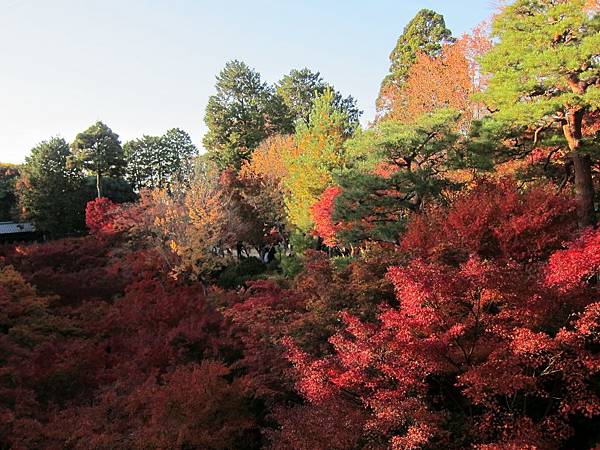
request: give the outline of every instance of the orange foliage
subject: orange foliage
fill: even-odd
[[[462,123],[467,122],[482,115],[481,106],[472,100],[472,95],[485,87],[485,80],[480,76],[476,58],[487,51],[491,47],[491,43],[481,25],[470,34],[466,34],[454,43],[445,46],[439,56],[429,56],[422,53],[418,55],[415,63],[410,69],[407,81],[399,88],[390,87],[388,94],[391,107],[388,117],[405,122],[412,122],[422,115],[440,108],[453,108],[463,113]]]
[[[274,135],[264,140],[252,154],[251,159],[243,164],[240,173],[240,178],[250,178],[259,177],[269,181],[278,183],[288,174],[284,160],[285,156],[293,153],[296,148],[294,136],[290,135]]]
[[[591,12],[595,12],[600,11],[600,0],[588,0],[586,4],[586,9]]]

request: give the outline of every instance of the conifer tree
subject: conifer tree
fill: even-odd
[[[125,161],[122,147],[118,135],[113,132],[107,125],[100,121],[98,121],[83,132],[78,134],[71,146],[73,154],[72,163],[77,165],[96,176],[96,180],[97,198],[102,197],[102,180],[103,176],[116,177],[123,175],[125,167]]]
[[[389,73],[383,80],[377,102],[379,112],[383,115],[392,107],[390,99],[394,97],[393,93],[398,90],[407,79],[410,68],[416,61],[418,52],[430,56],[437,56],[442,49],[444,43],[449,43],[454,41],[451,35],[451,31],[446,27],[443,15],[428,9],[421,9],[405,27],[389,57],[390,61]]]
[[[217,77],[216,94],[210,97],[206,108],[205,121],[209,132],[204,136],[203,143],[208,152],[210,158],[222,170],[228,167],[239,169],[243,162],[248,160],[253,151],[263,139],[272,134],[293,131],[293,120],[280,97],[274,94],[273,88],[261,80],[260,74],[241,61],[234,60],[227,63],[224,68]]]
[[[343,223],[340,233],[342,242],[348,244],[369,240],[393,242],[397,240],[409,213],[420,210],[426,202],[454,185],[444,174],[459,164],[459,137],[454,126],[460,115],[452,110],[439,110],[434,113],[422,116],[416,123],[406,125],[394,120],[382,121],[373,128],[358,134],[346,144],[347,156],[353,166],[336,178],[342,190],[336,198],[333,219],[334,223]]]
[[[582,125],[600,106],[600,16],[598,9],[585,0],[518,0],[498,14],[493,24],[493,35],[499,42],[482,60],[483,69],[491,75],[488,88],[483,97],[494,114],[488,125],[489,131],[508,130],[518,137],[510,141],[522,156],[524,148],[532,149],[539,145],[552,145],[562,149],[567,165],[573,165],[580,226],[594,225],[595,221],[594,194],[591,175],[591,161],[598,159],[597,145],[590,136],[583,136]],[[530,137],[528,146],[522,136]]]
[[[77,167],[70,166],[66,163],[71,154],[68,145],[64,139],[58,137],[54,137],[42,142],[33,148],[21,169],[21,177],[17,183],[17,190],[19,198],[19,205],[26,218],[33,221],[38,231],[52,237],[64,236],[84,229],[84,216],[86,197],[83,188],[84,179],[81,172]]]

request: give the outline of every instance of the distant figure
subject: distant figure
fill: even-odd
[[[268,262],[274,261],[276,253],[276,249],[275,246],[271,246],[271,247],[267,255],[268,257]]]
[[[235,245],[235,251],[237,255],[238,259],[246,258],[249,256],[248,252],[244,246],[244,244],[242,241],[238,241]],[[246,254],[244,257],[244,253]]]
[[[270,246],[264,247],[261,250],[261,254],[260,258],[263,263],[266,264],[274,260],[276,252],[275,246],[271,245]]]

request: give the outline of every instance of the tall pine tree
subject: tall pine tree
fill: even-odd
[[[586,0],[518,0],[502,11],[493,22],[493,35],[499,42],[482,60],[483,69],[491,75],[488,88],[483,97],[494,113],[488,124],[490,130],[502,129],[531,138],[528,143],[520,139],[512,141],[523,155],[522,148],[532,149],[539,145],[550,145],[562,147],[567,166],[573,166],[579,223],[581,227],[595,224],[594,195],[591,173],[591,160],[597,161],[599,156],[593,136],[586,137],[583,133],[583,124],[600,106],[600,17],[597,7],[590,7]]]
[[[261,75],[241,61],[234,60],[227,63],[224,68],[217,77],[216,94],[210,97],[206,108],[205,121],[209,132],[204,136],[203,143],[208,152],[210,158],[222,170],[228,167],[239,169],[244,161],[248,160],[253,151],[263,139],[270,135],[282,132],[291,132],[293,128],[293,119],[279,96],[275,95],[273,88],[261,80]]]

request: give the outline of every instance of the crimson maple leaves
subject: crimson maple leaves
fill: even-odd
[[[600,359],[594,349],[598,342],[598,305],[595,301],[596,288],[585,281],[598,271],[597,232],[588,232],[568,249],[555,251],[547,265],[543,257],[559,246],[573,226],[572,206],[546,188],[535,188],[522,195],[511,182],[485,183],[459,198],[449,210],[438,208],[412,220],[402,245],[414,255],[407,264],[389,268],[387,276],[395,288],[399,307],[383,307],[374,322],[361,320],[350,314],[343,314],[344,327],[329,340],[335,351],[329,356],[314,359],[289,340],[289,357],[298,371],[297,387],[314,408],[329,411],[332,402],[354,411],[345,417],[356,419],[351,426],[355,439],[393,448],[556,448],[585,445],[582,431],[591,427],[600,410],[600,401],[594,382],[600,368]],[[290,410],[289,414],[304,417],[304,410]]]
[[[229,291],[173,278],[163,251],[145,244],[144,222],[133,219],[144,212],[98,200],[88,206],[88,222],[95,235],[27,246],[3,247],[0,277],[2,372],[0,379],[1,439],[16,447],[33,448],[179,447],[304,449],[313,448],[544,448],[585,448],[595,441],[600,407],[596,382],[599,370],[600,314],[595,277],[600,268],[598,231],[586,229],[577,239],[573,199],[544,184],[521,190],[512,180],[481,181],[453,199],[449,206],[432,206],[412,217],[398,244],[366,244],[353,260],[332,259],[324,252],[306,251],[303,270],[294,280],[247,281],[243,290]],[[332,187],[313,212],[329,211],[337,193]],[[334,239],[335,224],[320,228]],[[324,213],[316,225],[328,224]]]

